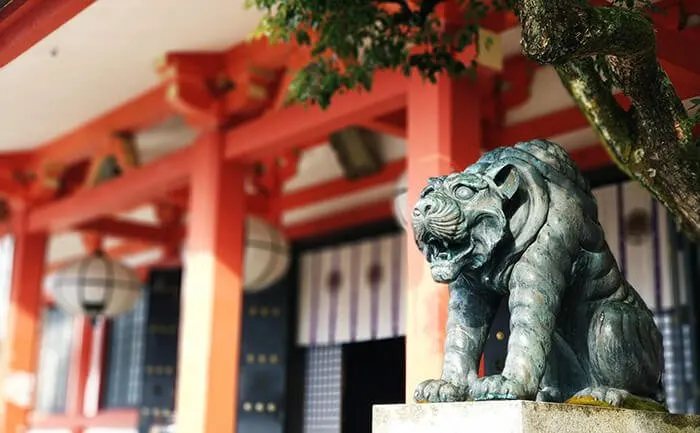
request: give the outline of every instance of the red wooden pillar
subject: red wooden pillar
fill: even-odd
[[[446,174],[464,168],[478,159],[481,147],[481,123],[478,94],[476,84],[468,79],[455,80],[442,75],[437,84],[433,85],[416,77],[412,78],[408,95],[407,124],[408,195],[410,208],[415,203],[421,190],[426,186],[428,177]],[[406,336],[406,401],[412,401],[415,388],[423,380],[441,377],[448,292],[445,286],[434,283],[424,258],[416,247],[412,234],[409,230],[407,242],[408,276],[408,318]]]
[[[32,375],[36,374],[40,319],[43,300],[41,287],[43,278],[47,241],[46,233],[30,233],[28,229],[27,208],[19,210],[13,214],[13,232],[15,239],[10,305],[8,319],[7,345],[3,349],[3,359],[2,372],[6,379],[12,375],[26,373]],[[28,408],[18,406],[3,395],[0,407],[0,433],[17,433],[24,432],[28,423]]]
[[[244,170],[240,167],[225,162],[223,158],[223,136],[218,132],[210,132],[197,143],[192,168],[189,230],[182,299],[182,316],[180,328],[180,346],[176,403],[176,415],[177,431],[191,433],[235,432],[238,386],[242,296],[242,279],[245,207]]]

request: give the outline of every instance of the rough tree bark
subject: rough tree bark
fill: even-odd
[[[692,134],[693,124],[667,75],[657,61],[654,29],[650,21],[637,11],[614,7],[594,7],[584,0],[516,0],[515,10],[522,24],[522,47],[524,54],[539,63],[552,65],[581,110],[595,129],[612,157],[625,172],[644,186],[671,212],[680,228],[696,239],[700,236],[700,152]],[[594,64],[593,55],[604,55],[612,73],[613,82],[631,100],[632,108],[626,112],[614,98],[609,85],[601,77]]]

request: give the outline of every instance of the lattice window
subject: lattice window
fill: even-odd
[[[342,417],[341,411],[342,403],[342,346],[326,346],[322,347],[309,347],[306,353],[304,417],[304,433],[340,433]]]
[[[108,333],[108,342],[105,366],[106,378],[103,387],[102,406],[107,409],[139,407],[141,403],[143,380],[143,362],[145,342],[148,298],[145,290],[134,309],[123,315],[116,318],[110,323]]]

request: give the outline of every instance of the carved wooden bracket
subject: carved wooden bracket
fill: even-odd
[[[114,177],[116,177],[139,166],[139,156],[137,147],[133,136],[130,132],[122,131],[113,134],[103,148],[95,153],[91,159],[84,183],[84,187],[93,187]]]
[[[167,83],[166,98],[169,104],[192,124],[206,126],[212,126],[217,124],[220,116],[218,112],[217,102],[222,94],[229,90],[234,86],[225,73],[225,59],[222,53],[174,52],[166,55],[157,69],[163,80]]]
[[[257,65],[255,61],[240,58],[235,52],[207,53],[201,52],[174,52],[166,55],[158,69],[163,79],[167,84],[166,97],[171,106],[192,124],[199,126],[214,126],[221,122],[223,113],[232,114],[248,114],[260,109],[269,103],[272,93],[270,89],[278,80],[280,71]]]
[[[300,157],[300,152],[296,150],[285,153],[281,157],[270,158],[260,161],[255,165],[251,179],[255,193],[249,197],[249,205],[251,213],[258,215],[267,219],[274,223],[278,222],[282,212],[281,205],[281,201],[276,199],[281,195],[284,183],[296,175]]]

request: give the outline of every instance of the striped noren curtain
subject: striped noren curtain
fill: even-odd
[[[298,328],[298,344],[306,346],[330,345],[404,336],[405,296],[403,292],[404,282],[404,234],[396,234],[306,253],[301,258],[300,310]]]

